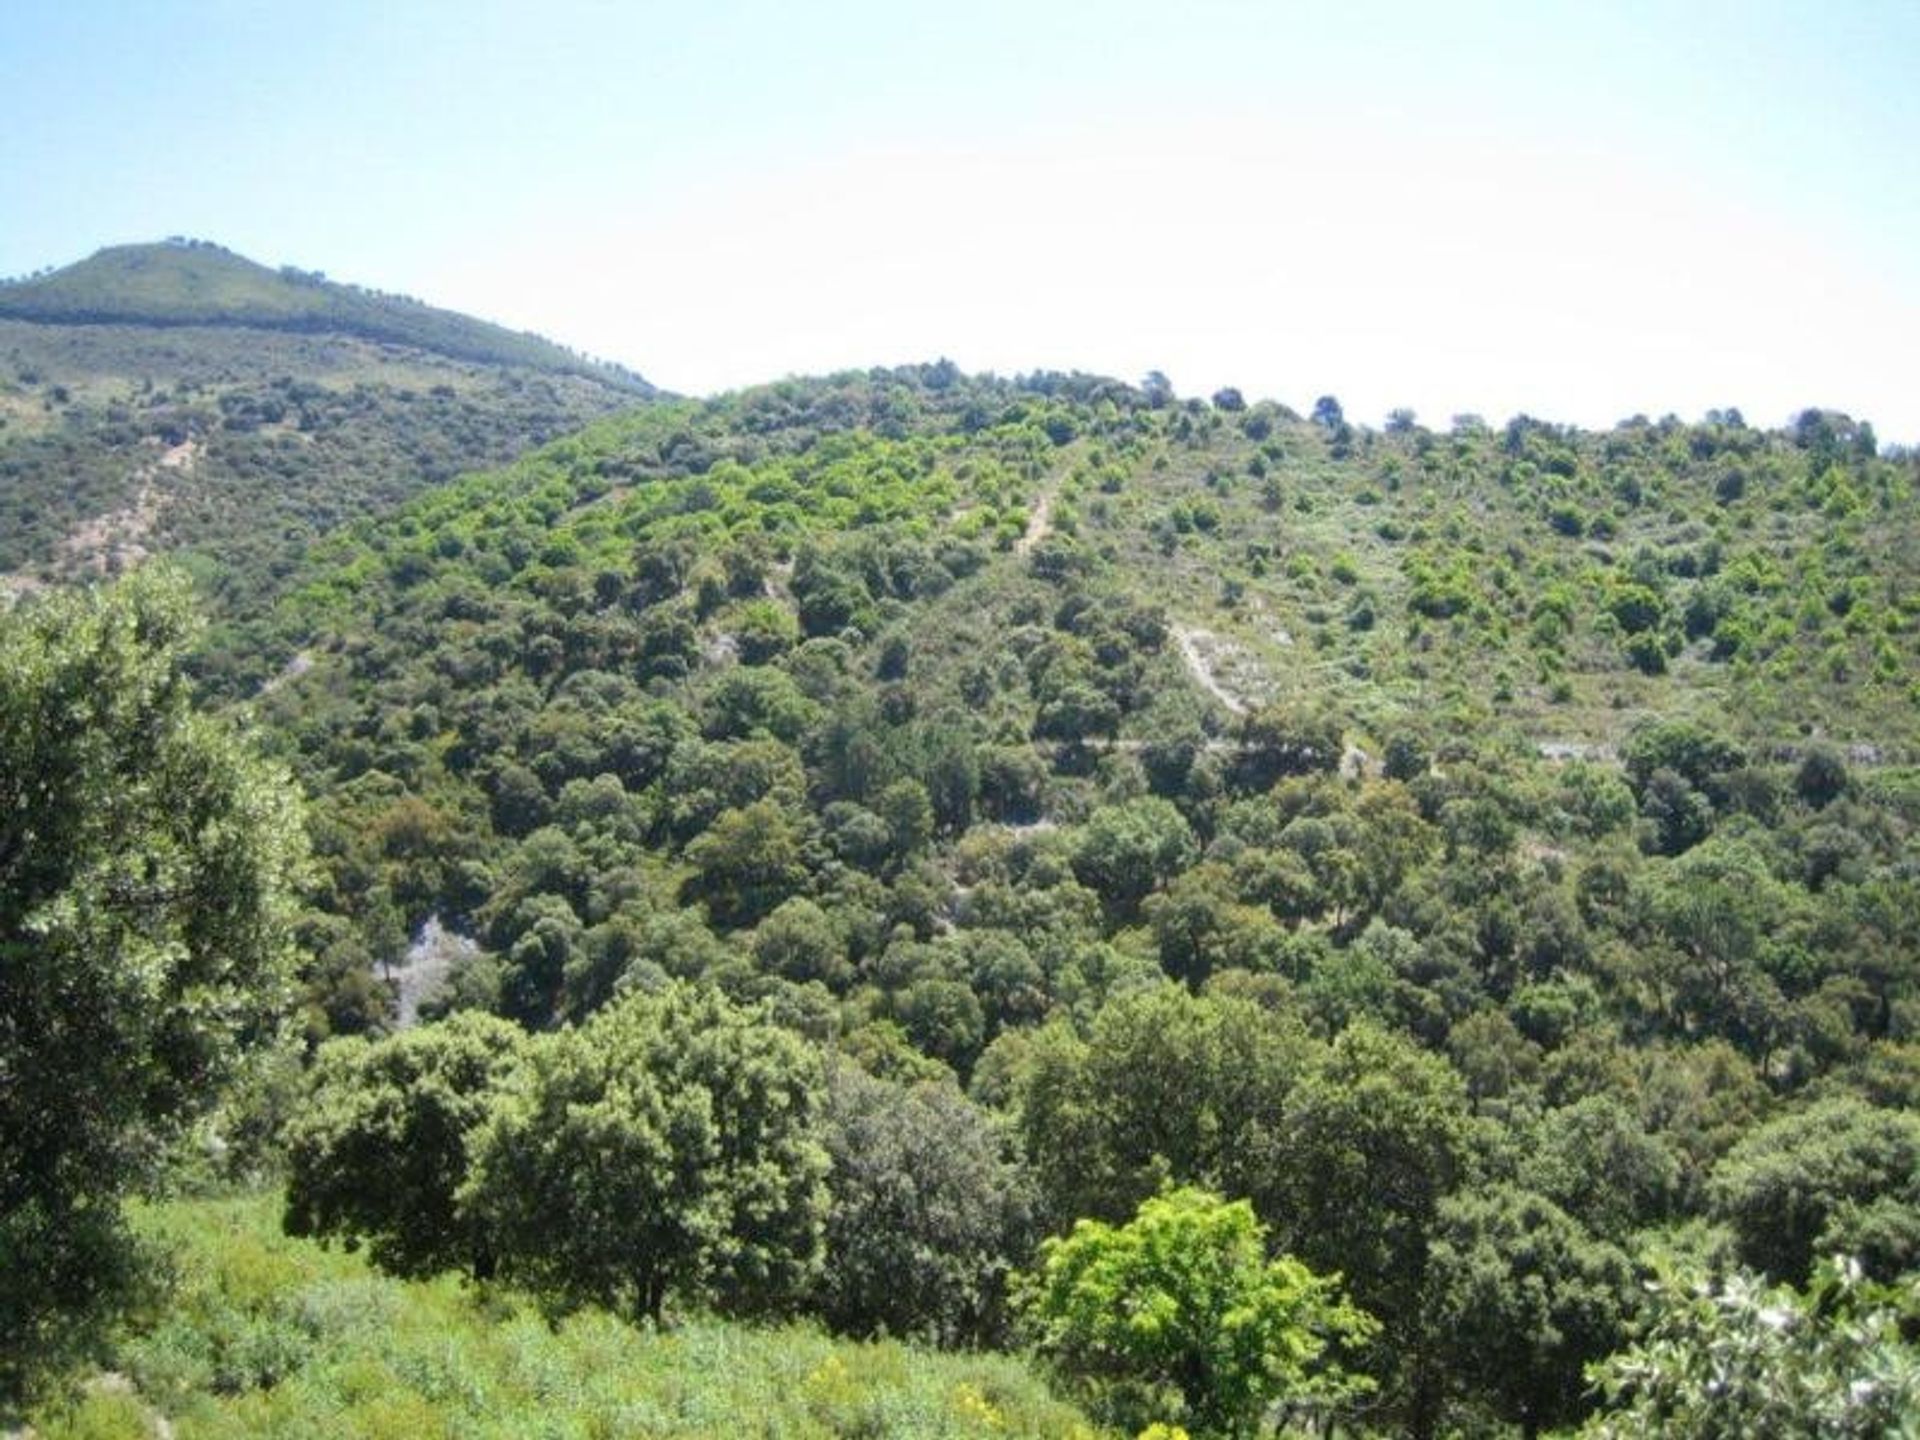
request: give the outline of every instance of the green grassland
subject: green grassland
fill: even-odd
[[[399,1281],[372,1270],[362,1257],[282,1237],[272,1197],[161,1203],[138,1212],[137,1229],[166,1259],[172,1282],[165,1308],[132,1325],[112,1359],[123,1379],[42,1411],[33,1421],[42,1440],[147,1440],[165,1423],[179,1440],[222,1437],[550,1437],[554,1440],[865,1436],[925,1440],[995,1435],[1092,1440],[1095,1430],[1019,1361],[996,1355],[945,1355],[897,1344],[841,1342],[807,1326],[753,1327],[694,1317],[656,1333],[592,1310],[550,1317],[519,1293],[444,1280]]]

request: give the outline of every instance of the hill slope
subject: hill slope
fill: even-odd
[[[206,241],[115,246],[49,274],[0,287],[0,317],[46,324],[104,324],[154,326],[228,326],[343,335],[423,350],[461,360],[586,376],[645,396],[655,391],[644,379],[620,367],[586,360],[544,339],[415,301],[328,281],[322,274],[285,267],[273,270]]]
[[[583,927],[609,919],[587,877],[637,865],[651,905],[695,905],[718,933],[736,931],[791,894],[890,914],[883,890],[933,856],[946,885],[975,827],[987,821],[1073,825],[1111,797],[1146,790],[1179,803],[1203,843],[1231,829],[1233,808],[1287,775],[1379,778],[1431,826],[1462,825],[1478,806],[1515,863],[1590,830],[1670,854],[1749,810],[1777,825],[1786,777],[1827,736],[1863,775],[1915,759],[1919,541],[1913,466],[1864,453],[1838,417],[1810,417],[1796,434],[1635,422],[1600,435],[1535,424],[1380,434],[1303,420],[1282,409],[1157,405],[1125,386],[1085,378],[967,382],[938,367],[785,384],[705,403],[654,407],[579,433],[508,470],[466,478],[321,548],[284,606],[207,660],[209,677],[245,694],[297,652],[314,670],[269,702],[340,840],[338,904],[376,956],[435,911],[482,927],[504,957],[530,923],[499,890],[529,834],[549,823],[595,826],[616,797],[620,838],[569,887]],[[772,796],[794,816],[798,867],[750,898],[688,868],[713,824]],[[1344,943],[1379,905],[1341,902],[1329,871],[1305,911]],[[1707,758],[1642,751],[1658,722],[1684,722],[1727,742]],[[557,969],[528,1019],[592,1000],[560,994]],[[1908,821],[1891,816],[1867,830],[1900,854]],[[925,797],[927,816],[874,820],[912,792]],[[940,887],[914,901],[917,927],[936,925]],[[1125,895],[1107,926],[1133,919]]]
[[[1042,1228],[1124,1219],[1173,1180],[1245,1198],[1277,1247],[1343,1282],[1383,1328],[1360,1362],[1376,1385],[1356,1429],[1421,1435],[1575,1423],[1595,1403],[1582,1374],[1659,1308],[1632,1274],[1677,1259],[1720,1273],[1736,1261],[1799,1285],[1820,1253],[1854,1251],[1878,1280],[1919,1270],[1920,1046],[1920,720],[1920,469],[1844,416],[1809,411],[1786,430],[1636,419],[1599,434],[1535,422],[1354,428],[1329,398],[1309,417],[1223,391],[1211,405],[1082,375],[973,380],[943,365],[787,382],[707,402],[643,405],[312,545],[270,613],[238,616],[198,661],[208,685],[245,701],[313,798],[314,909],[302,922],[310,1037],[389,1027],[396,978],[419,1015],[477,1006],[544,1032],[587,1023],[623,994],[704,982],[881,1077],[962,1080],[1016,1155]],[[1032,1248],[1002,1232],[974,1291],[996,1306]],[[839,1238],[921,1243],[913,1222],[848,1210]],[[1138,1429],[1150,1415],[1125,1384],[1087,1392]],[[898,1153],[946,1151],[954,1110]],[[430,916],[469,943],[408,946]],[[836,1169],[833,1196],[895,1194]]]

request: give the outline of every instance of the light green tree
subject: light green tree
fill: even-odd
[[[1359,1347],[1378,1327],[1344,1299],[1338,1277],[1318,1275],[1293,1258],[1267,1259],[1264,1230],[1245,1201],[1228,1202],[1200,1189],[1182,1188],[1144,1202],[1133,1221],[1119,1227],[1082,1219],[1068,1236],[1044,1243],[1037,1272],[1024,1279],[1019,1306],[1034,1343],[1069,1375],[1091,1386],[1123,1422],[1134,1428],[1156,1419],[1177,1419],[1210,1434],[1253,1434],[1277,1401],[1323,1408],[1362,1394],[1369,1383],[1343,1369],[1332,1349]]]

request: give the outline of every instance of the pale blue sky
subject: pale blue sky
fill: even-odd
[[[1365,419],[1406,404],[1437,424],[1459,409],[1606,424],[1625,415],[1736,405],[1768,424],[1813,403],[1872,418],[1884,438],[1920,441],[1920,3],[1749,4],[1025,3],[407,4],[15,3],[0,30],[0,275],[71,261],[106,243],[180,233],[536,329],[693,392],[833,368],[950,356],[968,368],[1166,371],[1184,394],[1228,383],[1301,406],[1329,390]]]

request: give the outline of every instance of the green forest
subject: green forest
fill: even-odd
[[[0,405],[1,562],[33,577],[0,623],[0,1415],[41,1435],[1156,1436],[1890,1435],[1920,1433],[1920,463],[1834,410],[1763,430],[1732,410],[1583,430],[1529,418],[1351,423],[1333,395],[1305,407],[1080,374],[966,375],[950,362],[830,375],[688,401],[417,351],[399,374],[247,369],[172,377],[133,397],[15,354]],[[125,500],[139,456],[202,447],[140,556],[63,569],[62,535]],[[77,351],[107,330],[30,318],[0,340]],[[63,513],[35,499],[63,465],[101,488]]]

